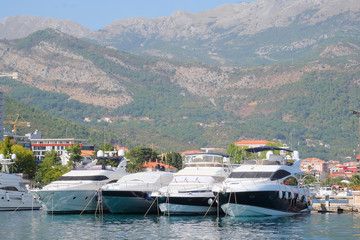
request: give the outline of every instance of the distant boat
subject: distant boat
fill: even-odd
[[[343,188],[342,186],[336,185],[332,185],[334,186],[322,187],[321,187],[313,192],[314,195],[319,198],[322,197],[328,196],[332,196],[345,197],[352,196],[352,194],[351,190],[347,188]]]
[[[302,187],[299,182],[299,178],[305,174],[299,168],[301,161],[296,151],[293,154],[294,163],[290,163],[281,155],[274,155],[272,151],[293,152],[287,149],[272,147],[260,147],[248,149],[245,151],[256,153],[263,151],[268,151],[266,159],[260,160],[246,160],[238,167],[233,170],[229,177],[223,182],[222,186],[215,186],[213,190],[215,195],[219,195],[219,200],[221,207],[225,214],[232,216],[253,216],[292,215],[310,211],[312,202],[310,190]]]
[[[0,211],[28,210],[37,210],[41,208],[41,204],[37,201],[27,189],[27,187],[30,183],[29,180],[20,177],[14,174],[10,174],[8,166],[14,163],[9,159],[4,159],[4,155],[1,154],[0,159],[0,164],[2,165],[2,169],[0,175]]]
[[[124,176],[115,183],[108,184],[102,187],[102,196],[104,204],[111,213],[143,213],[141,214],[157,212],[157,202],[151,199],[151,193],[158,190],[160,188],[168,185],[173,180],[173,174],[169,172],[159,171],[154,171],[150,172],[142,172],[126,175]]]
[[[102,186],[113,181],[115,182],[123,176],[127,174],[126,169],[127,160],[124,156],[124,152],[120,149],[118,156],[110,157],[104,157],[102,151],[98,151],[98,158],[81,169],[75,169],[65,174],[55,181],[47,185],[41,189],[35,189],[31,191],[41,202],[48,213],[72,213],[95,212],[104,208],[98,193]],[[102,165],[96,165],[99,161],[103,161],[105,160],[118,161],[118,166],[114,167]]]
[[[316,196],[319,197],[323,197],[329,195],[327,196],[332,196],[336,195],[335,192],[332,187],[320,187],[316,193]]]

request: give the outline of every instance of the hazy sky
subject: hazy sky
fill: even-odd
[[[51,17],[61,19],[68,19],[76,21],[80,24],[95,30],[99,29],[118,19],[132,17],[140,17],[153,18],[161,16],[168,16],[177,10],[182,9],[194,13],[213,8],[226,3],[249,2],[254,0],[0,0],[0,20],[8,16],[23,15],[29,15],[45,17]]]

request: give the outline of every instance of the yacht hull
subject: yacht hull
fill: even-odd
[[[95,190],[59,190],[55,191],[47,190],[32,190],[33,194],[41,201],[45,210],[49,213],[79,213],[84,212],[88,213],[107,209],[104,209],[100,198],[98,198],[98,192]]]
[[[194,215],[199,214],[197,215],[212,214],[216,214],[218,210],[216,202],[211,205],[211,203],[215,196],[199,197],[183,196],[185,197],[163,197],[159,199],[159,207],[162,213],[166,214],[185,215]]]
[[[24,192],[1,191],[0,192],[0,211],[4,211],[33,210],[38,210],[42,207],[41,206],[33,197],[30,193]]]
[[[122,191],[102,190],[102,197],[104,204],[108,210],[112,213],[118,214],[123,213],[140,213],[145,214],[146,212],[151,213],[155,213],[157,209],[156,201],[150,198],[150,193],[141,191]]]
[[[305,198],[299,198],[297,194],[293,194],[292,197],[285,198],[285,194],[280,199],[281,194],[277,191],[255,191],[251,192],[234,192],[230,193],[220,194],[220,201],[221,207],[225,214],[232,216],[284,216],[297,214],[307,212],[309,212],[309,207],[310,205]]]

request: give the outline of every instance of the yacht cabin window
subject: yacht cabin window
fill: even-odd
[[[97,175],[95,176],[62,176],[57,180],[60,181],[73,181],[80,180],[95,181],[99,181],[106,180],[109,178],[103,175]]]
[[[283,182],[284,185],[295,186],[299,185],[298,184],[298,182],[296,178],[291,176],[291,177],[285,179]]]
[[[232,172],[229,177],[230,178],[268,178],[274,173],[272,172]]]
[[[186,156],[185,161],[185,163],[196,163],[200,162],[215,163],[220,163],[220,165],[223,161],[223,157],[222,156],[210,155],[189,155],[191,156]]]
[[[277,171],[276,171],[270,179],[272,181],[284,178],[285,177],[291,175],[290,172],[289,172],[285,170],[281,169]]]
[[[19,191],[16,187],[12,186],[6,186],[4,187],[0,187],[1,190],[14,191]]]

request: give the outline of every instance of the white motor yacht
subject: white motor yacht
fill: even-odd
[[[268,151],[266,159],[260,160],[245,160],[242,165],[234,169],[230,176],[223,182],[222,186],[215,186],[213,190],[215,195],[219,194],[219,200],[222,210],[227,214],[231,216],[255,216],[278,215],[291,215],[311,211],[311,206],[312,202],[311,197],[310,190],[302,187],[299,183],[299,179],[304,175],[299,168],[301,162],[298,152],[294,151],[292,155],[294,162],[287,160],[284,155],[276,155],[271,151],[292,152],[288,149],[273,147],[260,147],[247,149],[248,152],[257,153],[263,151]]]
[[[184,163],[185,167],[174,175],[174,178],[168,186],[160,188],[158,191],[152,193],[151,195],[155,200],[159,201],[159,209],[165,214],[215,214],[218,210],[216,202],[213,202],[214,196],[212,190],[213,186],[225,180],[231,172],[231,168],[230,155],[215,153],[196,153],[185,155]]]
[[[0,153],[0,163],[2,166],[2,170],[0,174],[0,211],[28,210],[36,210],[40,209],[41,205],[36,199],[34,199],[31,193],[27,191],[27,187],[30,183],[29,180],[20,177],[14,174],[10,174],[8,166],[14,163],[9,159],[4,159],[4,155]],[[16,158],[13,153],[12,159]]]
[[[98,197],[98,193],[102,186],[112,181],[116,181],[127,174],[126,169],[127,160],[124,156],[124,152],[122,150],[118,152],[118,156],[110,157],[104,157],[102,151],[98,151],[98,157],[93,161],[82,168],[76,168],[65,174],[55,181],[47,185],[41,189],[35,189],[31,191],[41,202],[48,213],[71,213],[94,212],[103,208],[102,207],[101,198]],[[101,161],[104,162],[104,160],[108,160],[115,161],[119,163],[117,167],[105,166],[104,164],[98,165]]]
[[[151,193],[158,190],[158,189],[167,185],[173,180],[173,173],[161,171],[153,171],[151,172],[142,172],[131,174],[124,176],[115,183],[108,184],[102,187],[102,197],[105,207],[112,213],[149,213],[156,212],[157,205],[151,197]]]

